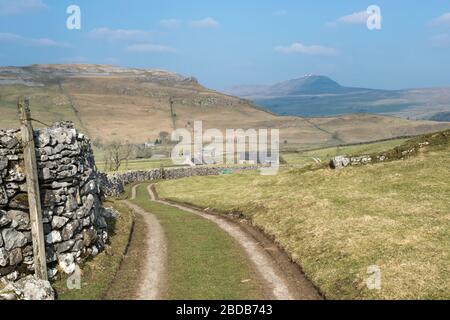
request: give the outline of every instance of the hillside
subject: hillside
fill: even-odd
[[[370,113],[383,114],[414,119],[428,119],[433,120],[440,113],[450,111],[450,88],[420,89],[399,90],[395,91],[346,87],[325,76],[307,75],[300,78],[281,82],[271,86],[246,86],[230,88],[229,93],[251,100],[270,111],[280,114],[287,115],[310,116],[329,116],[353,113]]]
[[[220,213],[240,214],[274,238],[304,270],[307,275],[329,299],[450,299],[450,283],[447,278],[450,265],[448,249],[450,242],[450,190],[449,186],[450,170],[448,155],[450,148],[449,131],[443,133],[411,140],[405,143],[403,149],[425,142],[431,143],[407,159],[370,165],[349,167],[341,170],[322,169],[313,171],[285,169],[274,176],[263,176],[257,173],[243,172],[238,174],[206,177],[193,177],[177,180],[159,182],[157,189],[161,197],[183,203],[188,203]],[[371,290],[365,285],[373,272],[371,266],[376,266],[381,272],[382,281],[380,290]]]
[[[223,130],[227,128],[280,128],[282,141],[294,148],[301,148],[376,140],[435,131],[450,127],[448,122],[410,121],[398,118],[360,114],[337,117],[307,119],[291,116],[278,116],[260,109],[247,100],[219,93],[201,86],[195,78],[185,77],[168,71],[135,69],[96,65],[35,65],[27,67],[0,67],[0,128],[17,127],[16,102],[18,96],[25,95],[30,97],[33,117],[45,123],[62,120],[71,120],[92,138],[106,142],[116,140],[127,140],[138,143],[154,140],[161,131],[171,132],[175,128],[192,128],[194,120],[203,120],[203,128],[217,128]]]

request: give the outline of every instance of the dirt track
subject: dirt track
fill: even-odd
[[[151,201],[155,201],[165,205],[169,205],[184,211],[192,213],[213,222],[228,234],[241,246],[253,268],[259,276],[270,298],[276,300],[317,300],[322,298],[318,291],[304,275],[296,264],[292,262],[285,253],[281,250],[268,238],[258,230],[249,225],[238,222],[230,218],[205,212],[193,207],[162,200],[158,198],[154,185],[148,185],[148,190]],[[124,202],[137,213],[142,216],[148,228],[147,243],[148,252],[145,256],[144,269],[141,273],[144,277],[141,282],[137,295],[140,300],[155,300],[162,299],[167,288],[167,262],[167,241],[162,227],[155,215],[128,201]],[[137,185],[132,188],[131,195],[131,200],[135,199]]]
[[[218,215],[206,213],[195,208],[158,199],[154,185],[148,185],[148,191],[152,200],[167,205],[198,215],[213,222],[235,239],[245,252],[253,266],[266,284],[274,300],[317,300],[322,298],[318,291],[304,275],[298,266],[290,260],[286,254],[282,251],[270,240],[260,232],[250,226],[241,224],[227,218]]]
[[[135,205],[129,201],[125,201],[129,207],[133,209],[138,214],[142,216],[148,228],[147,243],[148,252],[145,256],[144,271],[141,273],[146,276],[142,279],[140,287],[137,295],[140,300],[155,300],[162,299],[163,294],[165,291],[166,273],[167,243],[164,231],[157,218],[152,214]],[[132,188],[131,196],[131,200],[135,199],[137,185]]]

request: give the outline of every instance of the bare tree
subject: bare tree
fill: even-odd
[[[105,168],[106,170],[115,172],[118,171],[124,161],[127,168],[128,166],[128,162],[132,155],[134,147],[131,143],[127,142],[114,141],[106,145],[105,150]]]

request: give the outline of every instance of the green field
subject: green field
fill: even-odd
[[[170,206],[152,202],[147,191],[147,184],[138,186],[136,199],[131,201],[145,210],[152,213],[157,217],[165,231],[168,243],[168,261],[167,270],[168,278],[166,299],[259,299],[263,298],[256,276],[250,267],[245,254],[236,242],[225,232],[212,222],[194,214],[180,210]]]
[[[336,170],[326,169],[306,171],[284,169],[275,176],[262,176],[255,172],[248,172],[225,176],[194,177],[158,183],[157,189],[161,197],[209,208],[225,213],[240,213],[275,239],[304,270],[307,275],[324,293],[328,299],[450,299],[450,164],[448,160],[450,149],[448,145],[428,147],[413,158],[385,163]],[[377,265],[381,272],[381,290],[369,290],[366,285],[369,266]]]
[[[148,159],[137,159],[133,160],[129,160],[128,163],[123,162],[119,169],[120,172],[132,170],[146,170],[158,168],[163,167],[169,167],[173,166],[171,159],[154,159],[156,160]],[[108,172],[108,168],[105,168],[105,161],[96,161],[97,168],[101,171]]]
[[[0,117],[0,128],[12,128],[20,126],[17,114],[17,98],[20,96],[28,97],[30,100],[30,105],[32,112],[32,117],[43,122],[48,125],[52,124],[59,121],[73,121],[76,127],[86,133],[87,131],[81,122],[76,112],[72,107],[68,98],[64,95],[60,93],[58,86],[54,85],[45,87],[29,87],[16,85],[18,86],[0,86],[0,109],[2,113],[2,117]],[[44,125],[35,121],[32,125],[38,128]]]
[[[303,166],[315,163],[314,158],[318,158],[323,162],[328,162],[333,157],[337,155],[348,155],[378,152],[389,149],[402,144],[407,139],[398,139],[386,141],[366,144],[327,148],[315,150],[299,152],[286,152],[281,154],[286,163],[291,166]],[[124,160],[119,170],[120,172],[132,170],[146,170],[164,167],[173,167],[173,161],[169,158],[162,159],[133,159],[126,162]],[[101,160],[96,162],[98,169],[107,173],[109,169],[105,167],[105,162],[100,159],[104,158],[102,149],[95,149],[94,151],[97,159]],[[234,165],[230,165],[231,168]]]

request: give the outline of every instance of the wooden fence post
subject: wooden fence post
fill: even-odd
[[[35,272],[36,277],[43,280],[48,280],[45,247],[45,242],[43,229],[41,205],[39,184],[36,157],[34,138],[33,136],[34,132],[31,122],[31,116],[29,106],[29,100],[21,98],[18,101],[19,116],[21,124],[21,130],[24,149],[23,153],[24,157],[28,196],[30,217],[33,248]]]

